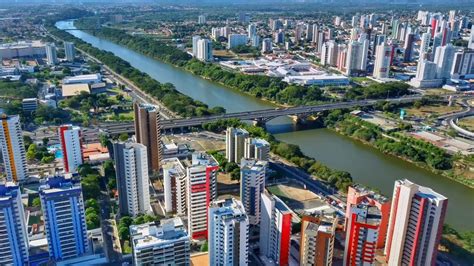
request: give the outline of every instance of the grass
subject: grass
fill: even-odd
[[[278,185],[273,185],[275,186],[267,187],[267,190],[278,197],[287,197],[287,195],[280,189]]]
[[[450,113],[457,112],[462,110],[462,107],[458,106],[450,106],[438,104],[436,105],[430,105],[422,106],[419,108],[413,108],[415,107],[405,109],[408,115],[413,116],[415,116],[425,118],[436,116],[438,116]]]
[[[351,80],[352,81],[356,83],[364,85],[368,85],[376,83],[376,82],[366,77],[352,77]]]
[[[31,225],[40,223],[41,219],[40,220],[40,216],[29,216],[29,220],[28,225]]]
[[[458,125],[468,130],[473,131],[474,131],[474,117],[469,117],[461,119],[458,121]]]

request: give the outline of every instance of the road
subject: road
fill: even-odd
[[[114,221],[110,217],[111,210],[110,209],[111,204],[104,178],[102,178],[100,183],[101,189],[101,194],[99,197],[100,214],[101,226],[103,238],[104,252],[108,260],[108,262],[113,264],[122,261],[122,256],[119,242],[118,241],[118,236]]]
[[[402,103],[406,103],[420,100],[423,96],[415,95],[416,96],[411,96],[374,100],[365,100],[333,103],[309,106],[301,106],[250,111],[198,117],[162,120],[160,123],[162,129],[168,129],[188,127],[201,126],[204,124],[221,119],[233,119],[260,121],[264,122],[280,116],[293,116],[317,113],[319,112],[338,109],[343,109],[366,106],[372,106],[379,102]],[[134,129],[133,127],[133,123],[129,122],[130,123],[104,123],[101,125],[109,135],[116,135],[124,133],[132,133]]]

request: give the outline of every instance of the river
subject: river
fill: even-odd
[[[427,186],[448,197],[449,201],[446,222],[461,230],[474,230],[474,209],[472,205],[474,201],[474,190],[443,177],[417,167],[409,163],[394,157],[386,155],[368,146],[357,142],[326,129],[316,129],[297,131],[289,118],[281,117],[268,122],[267,129],[275,135],[277,139],[298,145],[306,155],[313,157],[331,167],[350,172],[356,182],[377,188],[384,194],[391,197],[395,180],[405,178],[421,185]],[[111,52],[132,64],[131,65],[163,83],[170,82],[181,92],[210,106],[222,106],[229,112],[233,112],[273,108],[272,104],[211,82],[169,65],[150,58],[124,47],[79,30],[68,32],[98,48]],[[71,21],[62,21],[56,24],[57,28],[64,29],[74,28]]]

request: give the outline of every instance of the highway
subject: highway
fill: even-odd
[[[420,100],[423,96],[416,95],[414,96],[408,96],[404,97],[375,100],[365,100],[345,102],[341,102],[319,105],[269,109],[225,114],[199,117],[161,120],[161,129],[170,129],[187,127],[200,126],[206,123],[222,119],[229,119],[233,118],[243,120],[260,121],[265,122],[280,116],[294,116],[306,114],[310,114],[330,110],[351,108],[355,107],[372,106],[379,102],[402,103],[406,103]],[[126,123],[105,123],[101,125],[105,132],[111,135],[117,135],[123,133],[133,133],[134,131],[133,123],[130,122]]]

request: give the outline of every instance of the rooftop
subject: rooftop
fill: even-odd
[[[183,221],[179,218],[173,218],[169,219],[165,219],[161,220],[159,224],[153,222],[151,223],[130,226],[130,232],[131,238],[135,248],[146,248],[146,247],[158,245],[174,241],[185,240],[189,239],[188,235],[184,228]]]

